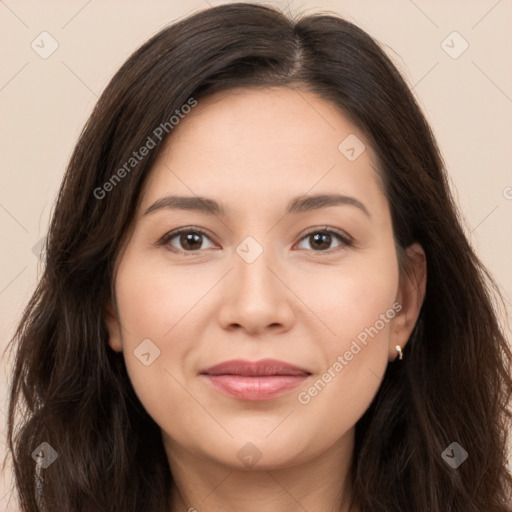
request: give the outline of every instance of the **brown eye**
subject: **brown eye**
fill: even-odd
[[[308,235],[310,238],[310,242],[311,246],[315,249],[321,249],[319,250],[329,249],[332,241],[331,235],[327,233],[317,233],[312,235]]]
[[[211,241],[207,235],[201,231],[190,229],[184,229],[176,232],[170,233],[164,238],[163,243],[168,245],[173,250],[184,252],[192,252],[204,249],[203,244],[205,240]]]
[[[317,229],[315,231],[311,231],[300,240],[309,242],[310,247],[304,247],[317,252],[325,252],[332,248],[343,247],[352,245],[350,238],[331,229]],[[332,243],[337,240],[338,244],[332,247]]]
[[[187,233],[183,233],[179,235],[179,242],[185,250],[197,250],[201,248],[202,244],[202,235],[194,232]]]

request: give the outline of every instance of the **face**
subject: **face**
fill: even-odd
[[[397,358],[396,344],[404,347],[416,320],[425,287],[400,276],[388,202],[380,186],[375,155],[361,132],[328,102],[310,93],[279,88],[254,90],[237,89],[205,98],[177,125],[149,175],[132,230],[117,263],[115,282],[116,313],[107,315],[111,349],[122,350],[130,379],[142,404],[161,429],[169,451],[182,450],[202,458],[240,468],[257,459],[259,468],[274,468],[303,462],[325,453],[349,437],[378,390],[388,362]],[[424,273],[422,258],[414,268]],[[422,255],[419,246],[409,252]]]

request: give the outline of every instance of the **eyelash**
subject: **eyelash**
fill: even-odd
[[[303,235],[299,242],[305,239],[310,235],[319,233],[333,235],[341,242],[341,249],[339,246],[333,250],[321,250],[317,251],[309,250],[309,251],[320,254],[332,254],[332,252],[336,252],[336,249],[341,250],[346,247],[351,247],[355,245],[353,240],[349,236],[342,232],[326,226],[312,229]],[[186,251],[178,249],[170,245],[169,242],[174,238],[184,233],[195,233],[200,234],[212,241],[210,236],[203,229],[192,227],[188,227],[172,231],[164,235],[157,245],[165,245],[173,252],[188,255],[196,255],[200,252],[204,251],[204,249],[200,249],[195,251]]]

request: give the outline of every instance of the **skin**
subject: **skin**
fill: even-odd
[[[424,253],[418,243],[406,250],[412,272],[406,276],[399,268],[388,202],[380,186],[375,155],[361,132],[330,103],[308,92],[276,88],[255,90],[237,89],[206,97],[176,126],[148,178],[134,222],[116,267],[115,288],[116,305],[106,308],[111,349],[123,352],[130,379],[142,404],[161,429],[166,453],[175,482],[172,511],[240,511],[347,511],[352,489],[348,473],[353,454],[355,425],[373,400],[389,362],[397,357],[396,345],[405,346],[416,321],[425,293],[426,268]],[[215,363],[238,358],[254,361],[271,357],[302,367],[313,373],[303,385],[269,401],[251,402],[222,395],[197,373]],[[350,347],[360,333],[377,322],[396,302],[402,307],[354,357],[305,405],[298,400]],[[170,194],[213,198],[226,208],[226,216],[166,208],[143,214],[155,201]],[[334,192],[357,198],[369,212],[347,204],[285,215],[286,206],[293,197]],[[350,134],[355,134],[367,147],[356,160],[350,161],[337,147]],[[148,337],[160,349],[160,355],[147,367],[133,354],[137,346]],[[200,228],[208,232],[191,246],[179,235],[159,245],[163,236],[181,227]],[[250,264],[235,250],[247,236],[253,237],[264,252]],[[353,246],[346,245],[334,235],[321,246],[307,232],[322,233],[325,226],[342,231],[354,240]],[[260,459],[251,466],[236,455],[248,442],[255,446],[247,449]]]

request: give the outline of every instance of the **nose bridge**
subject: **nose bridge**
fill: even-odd
[[[225,327],[230,324],[237,324],[251,331],[256,331],[264,328],[269,325],[279,324],[284,325],[289,323],[291,319],[291,311],[286,288],[274,274],[279,266],[276,254],[270,247],[266,247],[254,237],[248,236],[236,247],[233,262],[234,269],[230,274],[229,289],[223,298],[220,318]]]
[[[269,237],[267,237],[261,242],[252,236],[248,236],[236,247],[235,270],[236,279],[243,289],[244,294],[251,292],[256,295],[261,294],[269,295],[269,292],[273,292],[273,287],[277,284],[275,278],[269,268],[278,266],[274,255],[275,253],[269,245]],[[271,300],[267,295],[266,300]]]

